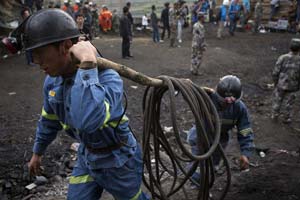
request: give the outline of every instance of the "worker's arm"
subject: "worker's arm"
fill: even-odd
[[[109,120],[110,120],[111,114],[121,104],[123,92],[123,84],[119,75],[111,70],[107,71],[100,84],[98,69],[96,63],[96,49],[88,42],[79,42],[71,48],[71,51],[76,58],[82,62],[80,63],[70,95],[70,114],[76,127],[74,127],[84,134],[92,134],[100,128],[106,125]]]
[[[47,79],[48,78],[46,78],[43,91],[44,93],[44,101],[41,116],[38,122],[38,126],[37,127],[35,140],[34,144],[33,151],[35,154],[42,155],[45,151],[47,147],[56,137],[58,131],[62,129],[62,125],[61,125],[57,115],[54,112],[50,106],[49,101],[49,99],[53,98],[54,102],[55,101],[53,96],[50,95],[55,95],[54,91],[48,90]]]
[[[237,123],[238,133],[238,140],[240,147],[241,155],[240,159],[241,163],[241,169],[245,169],[249,167],[249,157],[251,157],[254,146],[254,141],[253,143],[254,136],[253,131],[251,127],[251,124],[249,114],[247,109],[243,102],[239,102],[240,106],[239,114]]]
[[[44,102],[42,110],[41,116],[38,122],[38,126],[36,132],[35,140],[33,148],[33,155],[28,165],[30,173],[33,175],[37,175],[39,173],[41,162],[41,157],[44,153],[48,145],[56,138],[57,134],[58,131],[62,129],[62,127],[59,121],[58,117],[51,108],[48,100],[52,98],[55,101],[54,97],[55,93],[54,91],[48,90],[48,78],[46,78],[43,90],[44,92]]]

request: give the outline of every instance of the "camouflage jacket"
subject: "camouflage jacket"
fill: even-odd
[[[261,2],[257,2],[255,6],[255,10],[254,14],[255,18],[261,18],[263,14],[263,10],[262,3]]]
[[[204,26],[199,22],[198,22],[193,25],[193,35],[192,44],[192,48],[198,48],[202,50],[204,49],[206,45],[205,46],[205,42],[204,38],[205,34]]]
[[[275,85],[280,89],[288,91],[295,91],[299,90],[300,76],[300,56],[296,55],[291,52],[287,54],[285,54],[280,56],[277,61],[274,69],[272,74]]]

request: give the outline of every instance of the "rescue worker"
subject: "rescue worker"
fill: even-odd
[[[199,75],[202,73],[199,73],[199,69],[202,62],[203,53],[206,49],[205,38],[205,31],[203,23],[204,21],[205,13],[201,12],[199,13],[198,14],[198,22],[196,22],[193,26],[193,33],[192,46],[191,65],[190,70],[193,75]]]
[[[70,4],[69,1],[70,0],[64,0],[64,5],[62,6],[62,10],[63,10],[69,14],[70,16],[74,17],[73,9]]]
[[[284,101],[286,100],[286,103],[284,104],[285,110],[283,122],[286,123],[291,123],[291,117],[292,105],[294,104],[296,96],[295,92],[299,91],[300,77],[300,58],[299,54],[300,50],[300,39],[295,38],[291,40],[290,47],[290,52],[279,57],[273,70],[272,74],[275,87],[273,94],[272,105],[272,114],[271,119],[277,120],[279,116],[281,107]]]
[[[80,142],[78,153],[78,159],[70,178],[67,199],[72,200],[99,200],[104,189],[113,195],[114,199],[149,199],[141,190],[141,185],[143,166],[140,148],[130,129],[122,104],[123,86],[122,80],[116,72],[110,69],[97,69],[97,51],[89,41],[78,41],[79,33],[75,21],[66,13],[59,9],[47,9],[33,14],[27,21],[24,28],[24,45],[27,50],[33,50],[34,62],[40,65],[41,69],[47,74],[43,88],[44,100],[42,112],[37,129],[33,149],[33,155],[29,163],[29,169],[32,175],[37,175],[41,166],[42,156],[45,152],[47,147],[56,137],[58,131],[64,129],[66,133]],[[75,57],[79,64],[75,64],[74,59]]]
[[[81,4],[80,0],[75,0],[75,4],[73,6],[73,11],[75,15],[77,12],[79,12],[80,8],[81,8]]]
[[[99,23],[103,32],[106,33],[106,32],[111,30],[112,26],[112,14],[108,9],[106,5],[103,5],[102,10],[99,16]]]
[[[230,136],[233,128],[236,127],[238,131],[237,137],[240,147],[241,154],[240,159],[240,166],[241,170],[247,169],[249,166],[249,159],[252,153],[254,146],[253,140],[254,138],[253,129],[252,131],[251,124],[249,114],[246,105],[241,101],[242,95],[242,85],[240,80],[238,77],[231,75],[227,75],[222,77],[216,87],[216,90],[211,89],[208,93],[218,112],[221,123],[221,130],[220,143],[224,150],[229,142]],[[196,128],[194,125],[189,131],[187,139],[192,148],[192,153],[196,155],[200,153],[197,144],[197,133]],[[217,150],[213,155],[213,163],[215,166],[219,165],[221,158],[220,154]],[[196,172],[192,175],[192,179],[198,182],[200,178],[200,174]]]

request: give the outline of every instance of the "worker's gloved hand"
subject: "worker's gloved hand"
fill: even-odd
[[[249,159],[246,157],[248,156],[242,155],[240,157],[240,168],[241,170],[245,170],[249,168]]]
[[[79,68],[86,69],[95,68],[97,67],[96,62],[97,64],[97,51],[95,47],[88,41],[81,41],[71,47],[69,51],[73,57],[72,59],[76,59],[80,64],[79,63]]]
[[[33,155],[28,165],[30,175],[32,176],[33,175],[38,175],[40,172],[41,160],[41,156],[36,154],[33,154]]]

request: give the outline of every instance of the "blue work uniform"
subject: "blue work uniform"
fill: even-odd
[[[64,129],[66,133],[80,142],[78,153],[78,159],[71,175],[68,194],[68,199],[85,200],[98,200],[101,196],[103,189],[111,193],[115,199],[125,200],[148,199],[148,197],[142,192],[140,188],[143,170],[143,166],[140,148],[128,125],[128,118],[123,114],[124,110],[122,105],[123,87],[123,83],[117,72],[109,69],[105,70],[99,70],[96,68],[86,70],[78,69],[74,75],[68,78],[47,76],[45,81],[43,90],[44,94],[44,103],[41,117],[38,124],[33,152],[39,155],[43,154],[48,146],[56,137],[58,131]]]
[[[236,24],[239,17],[240,11],[241,11],[241,7],[240,5],[235,3],[234,1],[233,4],[232,2],[229,8],[229,14],[230,24],[229,31],[232,35],[233,34],[236,28]]]
[[[254,146],[253,140],[254,136],[252,129],[248,111],[244,103],[240,100],[228,105],[224,111],[219,103],[218,97],[216,93],[211,93],[209,95],[217,110],[221,121],[221,133],[220,142],[221,146],[225,149],[228,144],[231,130],[235,127],[237,128],[238,132],[237,138],[240,146],[241,154],[250,157],[252,153]],[[196,140],[197,136],[196,128],[194,125],[189,131],[187,139],[192,148],[192,153],[198,155],[199,151]],[[221,157],[219,153],[214,153],[213,158],[214,164],[216,165],[220,162]],[[198,180],[200,176],[199,174],[194,174],[193,177]]]
[[[210,5],[208,1],[209,0],[205,0],[202,4],[201,7],[200,12],[207,13],[207,11],[210,7]]]
[[[220,20],[224,22],[226,21],[228,9],[228,6],[222,5],[220,9]]]

